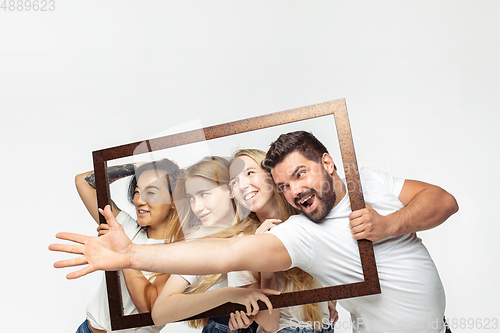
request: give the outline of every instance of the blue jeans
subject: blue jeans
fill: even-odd
[[[77,333],[93,333],[89,325],[87,320],[85,320],[78,328],[76,332]]]
[[[319,329],[321,330],[316,330],[312,327],[308,328],[298,327],[287,327],[280,330],[276,333],[332,333],[334,332],[334,328],[329,326],[330,327]]]
[[[229,333],[230,331],[229,326],[215,321],[211,319],[209,319],[207,323],[203,328],[202,333]],[[240,333],[251,333],[255,331],[250,327],[246,329],[239,329],[231,332],[235,333],[237,332]]]

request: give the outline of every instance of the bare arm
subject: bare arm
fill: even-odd
[[[165,285],[153,308],[152,315],[153,321],[157,326],[169,323],[190,317],[228,302],[237,303],[245,305],[248,315],[255,315],[259,309],[256,301],[260,300],[267,304],[271,312],[272,305],[268,298],[258,290],[252,290],[241,288],[236,288],[228,287],[215,289],[200,293],[194,294],[184,294],[184,290],[188,287],[188,283],[185,279],[178,275],[172,275]]]
[[[392,236],[396,236],[434,228],[442,223],[458,210],[458,204],[453,196],[441,188],[437,186],[422,182],[413,180],[406,180],[398,199],[403,203],[404,208],[389,215],[385,216],[379,215],[374,209],[369,206],[363,209],[355,211],[350,214],[350,224],[354,239],[368,239],[372,241],[377,241]]]
[[[139,313],[151,312],[153,306],[157,298],[169,276],[168,274],[162,274],[155,277],[152,281],[146,278],[141,271],[129,269],[124,269],[122,270],[127,289],[131,298]],[[110,230],[110,226],[107,224],[100,224],[97,228],[99,236],[105,236]]]
[[[277,331],[279,328],[280,310],[278,309],[270,313],[263,311],[259,312],[255,317],[255,321],[261,326],[263,327],[265,331],[272,332]],[[260,272],[261,281],[260,288],[264,289],[268,289],[277,290],[277,286],[276,277],[274,272]],[[283,222],[279,219],[266,219],[257,229],[255,233],[256,235],[260,235],[264,234],[271,229]]]
[[[169,277],[169,274],[162,274],[156,277],[152,283],[147,279],[141,271],[129,269],[124,269],[123,272],[127,288],[133,302],[139,313],[151,312],[154,305],[165,284]]]
[[[244,270],[253,271],[279,271],[290,268],[291,259],[283,244],[276,236],[269,234],[237,237],[228,239],[218,238],[208,238],[185,242],[179,242],[168,244],[141,246],[133,244],[130,252],[131,268],[157,272],[181,274],[202,275]],[[262,253],[258,256],[249,256],[248,253]]]
[[[95,179],[94,170],[77,175],[75,178],[75,184],[78,192],[85,206],[96,222],[99,223],[99,215],[98,211]],[[108,168],[108,179],[110,184],[117,180],[134,174],[134,164],[125,164],[125,165],[113,166]],[[112,202],[113,208],[113,213],[115,217],[120,213],[120,210],[114,202]]]
[[[103,213],[111,229],[106,235],[99,237],[91,237],[68,233],[57,233],[56,238],[72,241],[82,245],[70,244],[53,244],[49,246],[50,250],[55,251],[79,254],[84,254],[77,258],[55,262],[54,267],[59,268],[83,265],[89,264],[81,269],[67,275],[68,279],[77,278],[97,270],[106,270],[110,271],[127,268],[163,273],[201,275],[243,270],[256,271],[281,271],[287,269],[291,266],[291,259],[283,243],[275,236],[270,234],[245,236],[228,239],[222,239],[216,238],[156,245],[142,245],[132,244],[113,215],[109,206],[106,206]],[[263,253],[258,256],[248,256],[248,253]]]
[[[265,331],[272,332],[279,330],[280,309],[276,309],[271,313],[263,311],[259,312],[255,317],[255,320],[259,325],[263,327]],[[268,289],[277,290],[276,278],[274,273],[261,273],[261,289]]]
[[[437,186],[414,180],[405,180],[403,188],[399,196],[399,198],[405,207],[404,209],[394,213],[393,220],[400,223],[396,223],[395,235],[400,235],[433,228],[441,224],[453,214],[458,211],[458,205],[454,197],[443,189]]]

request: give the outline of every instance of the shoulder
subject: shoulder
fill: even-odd
[[[123,228],[126,235],[132,240],[138,233],[142,232],[143,229],[138,225],[136,220],[133,218],[126,212],[122,210],[117,216],[116,219],[120,224]]]
[[[362,180],[373,181],[384,182],[388,179],[393,177],[391,175],[385,172],[368,168],[364,167],[360,169],[359,174],[360,172],[360,177]]]
[[[405,179],[401,178],[395,177],[387,173],[382,171],[365,168],[360,168],[360,177],[364,191],[378,190],[382,188],[391,192],[397,197],[401,191],[404,184]]]
[[[305,215],[300,214],[298,215],[293,215],[289,217],[286,221],[269,230],[269,234],[270,233],[277,235],[284,233],[299,232],[306,229],[308,224],[312,223]]]
[[[268,231],[268,233],[274,235],[283,242],[288,249],[290,245],[299,243],[304,244],[311,242],[312,235],[316,233],[316,228],[314,227],[314,223],[305,216],[301,214],[299,215],[294,215],[284,222],[280,224]]]
[[[116,217],[116,219],[119,223],[123,225],[123,223],[127,223],[131,222],[131,221],[135,223],[135,220],[126,212],[122,210],[121,210],[119,214]]]
[[[317,247],[316,239],[320,230],[313,225],[315,224],[306,217],[302,215],[294,215],[286,221],[268,231],[268,233],[273,235],[278,238],[285,248],[291,261],[291,267],[298,267],[304,270],[310,267],[314,260]]]

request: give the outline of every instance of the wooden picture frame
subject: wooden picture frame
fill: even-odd
[[[107,161],[125,157],[189,144],[291,123],[324,116],[334,116],[352,210],[357,210],[365,207],[352,136],[347,111],[345,98],[313,105],[269,114],[189,131],[96,151],[93,152],[93,158],[98,204],[100,208],[111,203],[109,182],[107,176]],[[363,273],[364,281],[309,290],[285,293],[268,297],[275,308],[376,294],[380,293],[380,287],[373,249],[371,241],[361,240],[358,244]],[[106,272],[106,278],[111,325],[114,330],[153,325],[150,313],[123,315],[120,283],[117,272]],[[244,310],[243,305],[228,303],[187,319],[204,318],[225,315],[236,310]],[[100,223],[106,223],[104,218],[100,215]],[[266,309],[265,305],[260,301],[261,309]]]

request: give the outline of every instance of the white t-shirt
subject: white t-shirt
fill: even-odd
[[[90,302],[87,306],[87,319],[92,327],[111,332],[111,326],[105,276],[103,276],[103,280],[96,293]],[[139,226],[135,220],[130,215],[122,210],[115,219],[123,226],[124,231],[133,243],[138,244],[163,244],[164,240],[149,239],[145,230]],[[123,315],[137,314],[138,312],[128,292],[122,271],[117,271],[120,279],[121,290],[123,305]],[[121,333],[158,333],[164,326],[148,326],[123,330],[118,331]],[[146,272],[142,272],[148,278],[154,273]]]
[[[312,324],[305,319],[302,314],[302,309],[300,305],[298,306],[278,308],[280,312],[279,327],[275,332],[276,332],[284,328],[290,327],[297,328],[295,327],[311,328]],[[240,272],[231,272],[229,279],[229,286],[244,286],[258,282],[249,271],[242,271]],[[282,272],[275,273],[277,286],[277,290],[284,292],[288,292],[293,291],[293,285],[290,284],[285,291],[285,278]],[[319,305],[323,313],[323,318],[316,325],[316,327],[320,327],[326,323],[328,323],[329,317],[329,312],[327,302],[321,302]],[[257,333],[268,333],[260,325],[257,330]],[[316,288],[322,287],[319,284]]]
[[[374,250],[382,294],[339,300],[339,303],[350,312],[353,323],[353,332],[369,332],[374,333],[403,332],[434,333],[444,331],[443,320],[445,305],[444,290],[437,270],[427,250],[415,233],[413,233],[374,242]],[[285,222],[268,231],[280,239],[286,248],[292,260],[292,267],[299,267],[313,276],[324,286],[328,286],[363,281],[363,277],[357,242],[352,238],[348,217],[351,211],[347,194],[331,211],[323,221],[315,223],[302,215],[292,216]],[[405,180],[398,179],[384,173],[363,168],[360,173],[365,202],[371,206],[381,215],[387,215],[404,207],[398,198]]]

